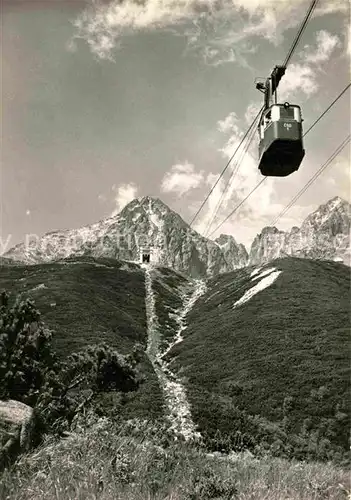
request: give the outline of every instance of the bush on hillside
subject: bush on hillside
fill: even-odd
[[[57,377],[59,366],[51,348],[51,332],[44,328],[40,320],[40,314],[31,300],[21,301],[18,297],[14,304],[10,307],[8,294],[4,291],[0,296],[0,398],[5,399],[16,399],[34,407],[41,392],[50,388],[52,395],[63,390],[62,384]]]
[[[84,350],[73,354],[63,361],[58,361],[52,349],[52,334],[45,327],[40,318],[40,314],[31,300],[21,301],[18,297],[11,307],[9,295],[4,291],[0,296],[0,398],[17,400],[34,407],[38,434],[55,430],[61,432],[78,412],[97,395],[111,391],[123,393],[136,390],[140,381],[136,368],[139,357],[138,348],[128,358],[121,355],[104,343],[93,346],[87,346]],[[89,393],[84,395],[84,391]]]

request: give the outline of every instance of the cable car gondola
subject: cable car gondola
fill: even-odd
[[[265,102],[258,126],[259,138],[259,169],[264,176],[269,176],[284,177],[289,175],[298,170],[304,156],[302,123],[301,110],[300,106],[296,105],[292,105],[287,102],[283,104],[271,103],[272,96],[275,92],[275,101],[277,101],[276,90],[280,80],[285,72],[285,67],[281,66],[276,66],[272,73],[271,77],[267,79],[265,84],[260,83],[255,86],[265,94]]]

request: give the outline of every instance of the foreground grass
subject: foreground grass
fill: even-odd
[[[23,457],[10,469],[3,473],[0,489],[0,498],[5,500],[54,499],[64,500],[73,499],[176,500],[236,499],[241,500],[258,499],[281,500],[350,499],[350,486],[347,472],[330,464],[304,463],[272,458],[256,459],[252,456],[243,454],[232,455],[231,459],[206,455],[201,449],[182,443],[172,443],[166,429],[152,426],[146,421],[130,421],[122,426],[105,419],[95,420],[82,426],[76,425],[73,432],[67,437],[58,441],[50,438],[37,450]]]

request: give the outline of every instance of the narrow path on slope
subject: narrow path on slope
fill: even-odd
[[[168,411],[168,417],[170,421],[171,427],[175,434],[181,434],[187,440],[200,438],[200,435],[196,431],[191,415],[190,406],[188,402],[185,389],[174,374],[168,367],[166,362],[162,359],[171,349],[176,344],[182,341],[182,331],[186,328],[185,323],[185,318],[197,300],[206,290],[206,284],[202,281],[195,281],[193,293],[189,296],[184,293],[183,300],[183,304],[175,318],[178,325],[178,329],[174,340],[163,354],[160,350],[161,333],[156,312],[155,299],[152,283],[151,269],[149,265],[143,265],[145,272],[146,308],[148,336],[147,354],[153,366],[163,390]]]

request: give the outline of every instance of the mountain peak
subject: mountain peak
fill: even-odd
[[[279,231],[276,227],[265,227],[255,239],[251,247],[249,262],[251,264],[259,264],[270,261],[282,255],[287,255],[311,258],[333,259],[337,258],[342,259],[347,265],[349,261],[350,236],[349,236],[351,220],[351,205],[339,196],[335,196],[325,203],[320,205],[315,211],[309,214],[303,222],[300,228],[294,226],[290,232]]]
[[[159,210],[164,213],[172,211],[161,199],[147,195],[147,196],[140,197],[136,198],[131,201],[126,205],[124,207],[121,212],[133,210],[137,207],[141,207],[144,209],[146,208],[152,210]]]
[[[279,230],[278,229],[278,228],[274,226],[266,226],[262,229],[261,234],[262,235],[275,234],[283,232]]]
[[[233,242],[234,244],[238,244],[237,243],[235,239],[232,235],[229,235],[221,233],[219,237],[217,237],[214,241],[220,246]]]
[[[339,196],[336,196],[332,198],[325,204],[327,205],[333,203],[346,203],[348,202]]]
[[[160,205],[165,207],[169,208],[160,198],[151,196],[149,195],[145,195],[147,196],[140,197],[136,199],[141,205],[148,204],[148,203]]]
[[[331,199],[325,203],[320,205],[316,210],[307,216],[303,223],[301,227],[302,228],[312,225],[316,227],[321,227],[325,224],[334,223],[338,219],[345,219],[350,217],[351,205],[347,201],[343,199],[339,196],[336,196]]]
[[[336,209],[339,210],[346,211],[350,210],[351,206],[349,202],[339,196],[335,196],[326,202],[322,204],[320,204],[316,210],[310,214],[307,218],[308,219],[320,213],[329,213]]]

